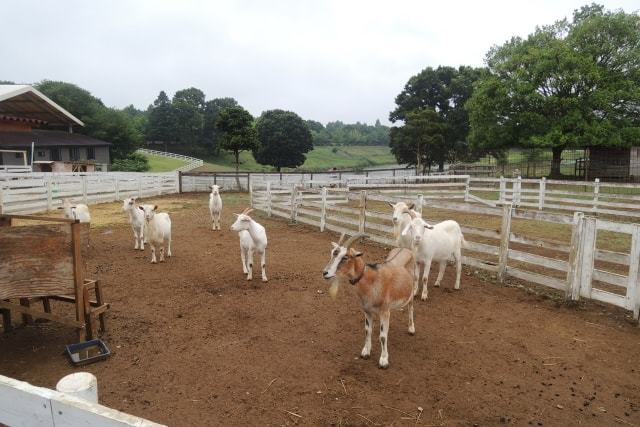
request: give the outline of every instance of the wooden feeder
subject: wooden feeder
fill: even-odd
[[[105,330],[105,314],[110,304],[104,303],[99,281],[85,279],[85,264],[83,256],[86,252],[89,240],[89,224],[70,219],[15,215],[0,215],[0,311],[5,332],[12,328],[11,317],[12,312],[22,313],[23,323],[30,323],[35,318],[47,319],[77,328],[79,342],[95,336],[97,320],[101,331]],[[75,319],[51,313],[51,299],[75,305]],[[39,222],[34,225],[14,226],[15,219]],[[42,310],[37,309],[33,304],[42,301]],[[90,293],[93,289],[95,299],[91,300]]]

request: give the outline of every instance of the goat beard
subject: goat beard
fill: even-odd
[[[340,283],[340,279],[334,278],[331,282],[328,292],[332,299],[335,299],[337,295]]]

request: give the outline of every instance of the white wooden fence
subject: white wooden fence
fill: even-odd
[[[181,171],[183,172],[190,171],[199,167],[203,166],[204,163],[202,159],[195,158],[179,154],[147,149],[141,148],[136,151],[143,154],[159,156],[163,157],[172,158],[180,160],[187,162],[187,164],[176,169],[176,171]]]
[[[55,209],[62,205],[62,198],[69,198],[78,203],[92,204],[121,200],[127,197],[149,197],[175,193],[179,192],[178,183],[178,176],[176,172],[151,174],[147,173],[112,172],[97,172],[95,173],[42,173],[0,174],[0,213],[9,214],[27,214]]]
[[[45,388],[37,387],[30,384],[0,375],[0,425],[15,426],[40,426],[44,427],[65,426],[90,426],[123,427],[131,426],[142,427],[162,426],[159,424],[94,403],[89,402],[69,395]]]
[[[640,225],[614,222],[576,212],[574,216],[515,208],[510,201],[495,207],[482,205],[470,197],[469,186],[464,184],[463,178],[446,186],[439,182],[399,185],[372,184],[355,192],[353,188],[311,188],[293,185],[281,186],[274,183],[252,183],[251,200],[253,207],[277,216],[316,227],[349,234],[367,233],[373,241],[394,246],[391,210],[385,202],[415,201],[417,208],[428,222],[433,214],[458,216],[468,246],[464,251],[463,264],[491,272],[501,281],[509,277],[534,283],[564,292],[569,300],[585,298],[606,302],[633,311],[634,318],[638,319],[640,304]],[[514,222],[533,224],[533,228],[558,227],[571,231],[571,241],[562,241],[551,238],[536,238],[512,231]],[[599,232],[614,233],[617,238],[631,240],[629,252],[620,252],[597,248],[596,243]],[[474,223],[478,217],[493,220],[499,228],[479,228]]]

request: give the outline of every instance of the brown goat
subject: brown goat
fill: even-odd
[[[330,260],[323,272],[323,277],[328,280],[334,279],[333,287],[345,282],[355,286],[365,317],[365,328],[366,334],[365,343],[361,353],[362,358],[369,358],[371,351],[371,338],[373,327],[373,317],[378,316],[380,320],[380,332],[381,354],[379,361],[379,368],[387,368],[389,364],[389,358],[387,349],[390,313],[394,309],[400,309],[408,305],[409,322],[408,331],[412,336],[415,332],[413,317],[413,254],[407,249],[394,249],[387,258],[386,262],[379,264],[365,264],[362,258],[362,253],[350,248],[357,239],[367,236],[360,234],[351,237],[342,245],[344,238],[344,233],[338,243],[332,242],[333,247]]]

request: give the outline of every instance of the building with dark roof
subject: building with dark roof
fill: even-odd
[[[85,126],[82,122],[36,89],[28,85],[0,85],[0,167],[23,166],[26,159],[34,171],[68,172],[75,171],[106,171],[110,163],[109,151],[110,143],[74,132],[74,127]]]

